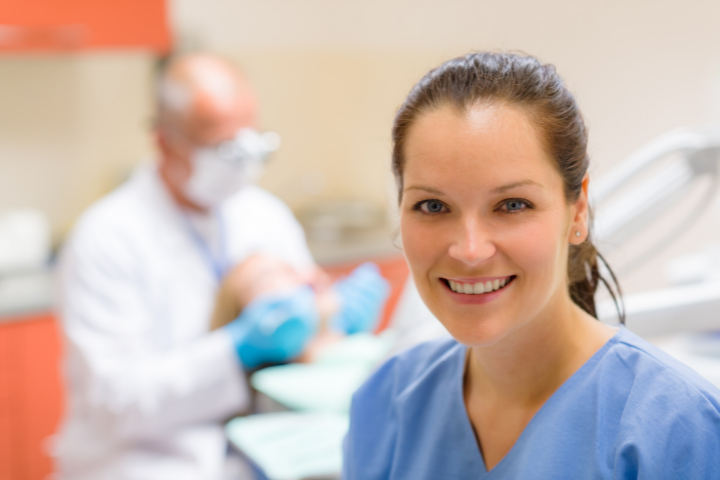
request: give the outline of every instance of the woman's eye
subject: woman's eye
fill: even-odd
[[[445,209],[445,206],[440,202],[436,200],[428,200],[422,202],[418,205],[419,209],[425,213],[435,214],[440,213]]]
[[[511,212],[518,212],[528,207],[527,203],[521,200],[515,199],[510,199],[512,200],[507,200],[504,204],[506,211]]]

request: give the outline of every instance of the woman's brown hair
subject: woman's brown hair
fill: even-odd
[[[452,59],[427,73],[413,88],[396,115],[392,131],[393,143],[392,169],[396,179],[401,201],[403,188],[404,148],[407,135],[415,120],[425,112],[447,106],[452,107],[462,114],[472,107],[484,104],[501,104],[521,108],[538,128],[563,180],[566,200],[570,203],[577,201],[582,189],[582,182],[589,165],[586,127],[574,97],[568,90],[552,65],[543,64],[533,57],[507,53],[478,52]],[[578,306],[597,318],[594,296],[600,281],[605,284],[618,307],[620,321],[624,323],[624,315],[619,306],[621,295],[619,285],[614,275],[594,246],[589,235],[581,245],[570,245],[568,257],[569,296]],[[615,289],[611,288],[609,282],[601,274],[598,261],[603,261]]]

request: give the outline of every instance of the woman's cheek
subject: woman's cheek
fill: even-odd
[[[409,261],[422,261],[426,254],[429,246],[427,239],[429,236],[426,228],[416,221],[414,222],[408,219],[402,219],[401,224],[400,232],[402,240],[403,249]]]
[[[413,218],[401,218],[400,230],[404,252],[412,274],[418,288],[423,288],[422,284],[428,282],[428,274],[440,254],[441,234],[442,230],[437,228],[432,222],[423,221]]]
[[[545,296],[546,290],[551,289],[556,285],[560,275],[566,274],[559,271],[561,248],[559,248],[559,233],[561,229],[561,222],[556,219],[546,220],[538,222],[529,222],[515,232],[512,249],[508,254],[521,269],[527,284],[539,295]]]

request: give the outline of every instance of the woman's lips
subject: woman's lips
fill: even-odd
[[[470,294],[479,294],[490,293],[498,290],[504,287],[514,276],[505,276],[503,277],[482,277],[474,279],[460,279],[454,278],[446,280],[451,290],[457,293]]]
[[[514,274],[509,276],[495,277],[477,277],[473,278],[465,277],[440,278],[440,281],[453,299],[464,304],[482,304],[492,301],[500,295],[512,284],[516,277]]]

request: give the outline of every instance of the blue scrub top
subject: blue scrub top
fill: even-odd
[[[551,396],[530,422],[507,455],[489,473],[485,467],[463,402],[463,377],[466,347],[451,339],[428,342],[389,360],[356,392],[352,403],[350,429],[345,439],[343,476],[344,480],[409,479],[457,480],[464,479],[520,479],[524,480],[575,479],[720,479],[720,391],[693,371],[626,329],[622,328]]]

